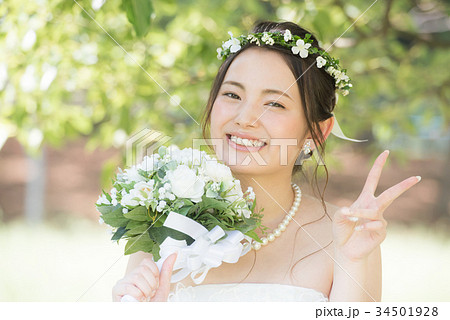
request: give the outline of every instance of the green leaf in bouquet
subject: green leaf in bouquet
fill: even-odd
[[[167,168],[170,170],[175,170],[177,167],[178,166],[177,161],[173,160],[172,160],[166,164]]]
[[[151,253],[154,245],[155,245],[154,241],[149,237],[148,233],[144,233],[144,234],[130,238],[129,239],[125,247],[125,251],[124,254],[127,255],[140,251]]]
[[[143,177],[147,178],[148,180],[148,174],[145,170],[141,169],[138,169],[138,173]]]
[[[125,228],[127,227],[121,226],[123,227],[119,227],[115,233],[113,235],[111,239],[112,240],[120,240],[124,234],[129,230]]]
[[[155,243],[152,248],[152,251],[151,251],[154,261],[156,262],[161,258],[160,253],[160,246],[156,243]]]
[[[139,206],[134,209],[124,214],[125,217],[132,220],[139,221],[149,221],[150,219],[147,208],[142,206]]]
[[[96,208],[99,212],[105,215],[109,214],[113,211],[115,210],[115,206],[111,205],[97,205]]]
[[[167,152],[167,148],[165,146],[161,146],[160,148],[159,146],[158,153],[162,159],[164,156],[164,154],[165,156]]]
[[[161,179],[163,179],[165,177],[166,173],[164,167],[164,166],[160,168],[157,172],[157,176]]]
[[[211,198],[217,198],[219,196],[217,192],[210,190],[212,189],[207,189],[206,194],[205,193],[206,197]]]
[[[164,223],[167,217],[167,215],[163,214],[165,215],[160,216],[160,218],[159,218],[153,223],[152,228],[155,227],[159,227],[163,226]]]
[[[128,228],[127,235],[129,236],[133,236],[141,234],[147,231],[151,224],[140,221],[130,220],[127,225],[127,230]]]
[[[213,208],[221,211],[225,211],[228,207],[228,203],[225,201],[206,197],[206,195],[203,195],[201,203],[201,208],[204,209],[209,208]]]
[[[104,194],[109,202],[113,201],[112,200],[111,196],[105,191],[102,189],[103,194]]]
[[[182,215],[186,216],[191,208],[191,206],[184,206],[176,210],[176,212]]]
[[[105,223],[113,227],[119,227],[117,228],[124,226],[128,223],[128,219],[126,218],[122,212],[122,208],[123,209],[121,205],[117,205],[115,206],[103,206],[96,208],[102,213],[101,217]]]
[[[150,203],[151,210],[153,213],[156,212],[157,203],[156,200],[152,200]]]
[[[259,237],[255,231],[249,231],[245,233],[244,234],[259,242],[263,242],[262,241]]]
[[[187,244],[189,245],[193,243],[194,239],[187,235],[179,231],[163,226],[159,227],[154,227],[150,228],[148,232],[152,240],[159,244],[161,244],[166,238],[170,236],[172,238],[176,240],[186,240]]]

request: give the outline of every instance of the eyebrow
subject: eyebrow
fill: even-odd
[[[262,92],[265,94],[278,94],[286,96],[288,98],[293,101],[293,99],[285,92],[275,89],[264,89]],[[224,84],[228,84],[236,86],[242,89],[243,90],[245,90],[245,87],[240,83],[235,81],[229,80],[222,82],[223,86]]]

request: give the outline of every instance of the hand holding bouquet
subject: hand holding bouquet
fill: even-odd
[[[180,281],[190,274],[195,283],[201,283],[210,268],[218,267],[222,262],[234,263],[243,255],[249,251],[251,240],[261,241],[254,230],[261,226],[261,214],[255,212],[255,198],[251,187],[243,194],[239,180],[233,178],[230,169],[205,152],[190,148],[181,149],[174,145],[168,148],[160,147],[157,153],[145,157],[141,163],[119,172],[113,182],[113,187],[109,193],[103,191],[96,205],[97,209],[101,214],[101,220],[113,228],[112,240],[126,239],[125,255],[140,251],[151,253],[159,268],[167,257],[174,252],[178,253],[174,269],[179,271],[172,276],[172,282]]]

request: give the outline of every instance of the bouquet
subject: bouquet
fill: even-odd
[[[164,260],[172,253],[179,252],[173,270],[178,272],[172,275],[171,282],[177,282],[190,274],[195,283],[201,283],[210,268],[218,267],[222,262],[234,263],[250,250],[252,239],[261,242],[255,231],[261,224],[262,214],[255,212],[255,196],[250,186],[244,194],[239,181],[233,177],[229,168],[205,152],[190,148],[180,150],[175,144],[167,148],[163,146],[159,148],[157,153],[145,157],[141,163],[124,170],[120,169],[113,181],[113,186],[109,193],[103,190],[96,204],[97,210],[101,213],[100,222],[110,226],[113,234],[111,240],[119,242],[120,238],[126,240],[125,255],[140,251],[151,253],[160,270]]]

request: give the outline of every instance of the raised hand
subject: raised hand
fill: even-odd
[[[113,289],[113,301],[118,302],[125,295],[130,295],[138,301],[159,302],[167,301],[170,290],[170,280],[172,275],[174,263],[175,263],[177,254],[175,253],[168,257],[164,262],[160,273],[157,266],[150,258],[144,259],[139,265],[122,279],[117,282]]]
[[[390,204],[404,192],[420,181],[421,177],[410,177],[395,185],[386,190],[377,197],[374,194],[376,190],[383,167],[390,152],[385,150],[381,155],[379,155],[369,173],[363,189],[357,200],[349,207],[340,208],[334,215],[333,222],[333,227],[334,245],[339,254],[352,261],[357,261],[365,258],[385,240],[387,222],[384,218],[383,213]]]

